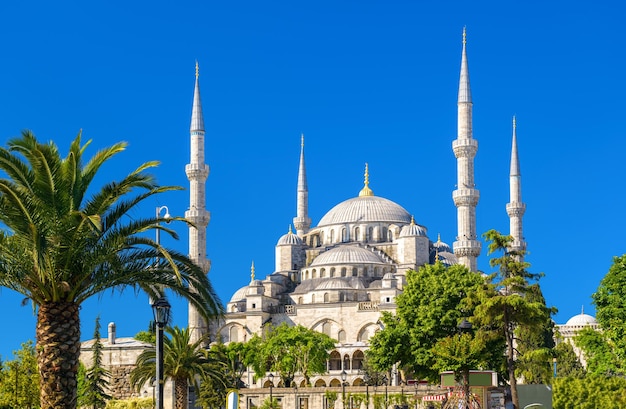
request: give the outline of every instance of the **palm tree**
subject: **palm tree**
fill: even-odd
[[[163,339],[163,369],[164,377],[173,380],[175,393],[175,409],[183,409],[187,407],[188,395],[188,389],[190,382],[198,391],[199,387],[197,380],[201,376],[209,376],[213,379],[219,379],[222,373],[213,363],[203,346],[207,338],[204,337],[191,344],[191,331],[187,328],[182,328],[174,327],[166,327],[166,333],[170,336]],[[130,374],[130,381],[132,386],[138,389],[147,382],[155,378],[156,368],[156,351],[154,347],[141,352],[136,361],[136,366]]]
[[[74,409],[76,405],[76,376],[79,364],[80,342],[79,308],[85,300],[108,289],[121,291],[129,286],[136,291],[142,289],[155,300],[163,295],[164,288],[185,298],[199,310],[207,320],[220,314],[223,308],[205,273],[186,256],[163,247],[144,234],[152,229],[159,229],[177,238],[176,233],[159,222],[160,218],[137,218],[138,206],[148,199],[163,192],[181,189],[169,186],[160,187],[146,170],[159,164],[155,162],[145,163],[120,181],[108,183],[97,190],[92,184],[100,168],[111,158],[125,149],[126,143],[119,143],[98,152],[84,164],[82,155],[90,142],[81,145],[81,133],[71,143],[67,157],[62,158],[55,143],[40,143],[30,131],[24,131],[21,136],[10,140],[6,148],[0,148],[0,169],[6,177],[0,179],[0,233],[0,285],[21,293],[32,303],[37,313],[36,334],[39,372],[41,379],[40,401],[42,409]]]

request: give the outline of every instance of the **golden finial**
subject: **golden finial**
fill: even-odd
[[[374,196],[373,192],[369,187],[369,176],[368,163],[365,164],[364,182],[364,186],[362,190],[360,191],[359,196]]]
[[[411,223],[410,223],[412,226],[415,225],[414,217],[412,214],[411,219]]]
[[[195,68],[195,75],[197,79],[199,76],[199,64],[197,60],[196,59]]]
[[[251,282],[255,280],[255,268],[254,261],[252,261],[251,268]]]
[[[441,243],[440,233],[438,233],[438,236],[437,243]]]
[[[292,234],[292,226],[290,223],[288,229],[288,234]]]
[[[465,46],[467,41],[466,40],[466,26],[464,26],[463,29],[463,45]]]
[[[437,246],[435,246],[435,263],[437,263],[440,261],[439,258],[439,246],[441,243],[440,233],[438,233]]]

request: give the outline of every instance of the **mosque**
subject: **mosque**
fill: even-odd
[[[256,278],[253,264],[249,284],[236,291],[227,304],[225,317],[214,332],[222,342],[246,341],[254,334],[260,334],[267,324],[278,325],[285,322],[325,333],[338,341],[330,356],[327,373],[311,378],[312,385],[320,387],[338,385],[340,374],[345,370],[349,386],[363,383],[360,371],[369,340],[380,327],[379,317],[382,311],[396,311],[395,297],[402,292],[407,272],[438,260],[448,265],[461,264],[477,272],[477,258],[482,250],[476,229],[476,208],[480,196],[474,181],[474,160],[479,144],[473,137],[472,114],[473,107],[464,31],[463,37],[458,98],[458,136],[452,143],[452,151],[457,160],[457,189],[451,193],[457,212],[457,237],[452,246],[429,237],[425,226],[420,225],[404,207],[388,199],[376,195],[369,186],[369,171],[366,163],[363,185],[357,195],[334,206],[314,226],[309,216],[304,136],[302,137],[296,190],[297,202],[292,229],[278,239],[275,248],[275,271],[262,280]],[[204,131],[198,74],[196,70],[196,77],[191,124],[191,164],[187,165],[187,173],[190,184],[190,209],[185,215],[197,226],[190,228],[190,254],[206,267],[206,226],[209,220],[204,201],[204,183],[208,175],[208,167],[204,162]],[[522,226],[525,205],[522,201],[521,180],[516,137],[516,126],[513,120],[510,178],[510,202],[506,205],[514,249],[526,249]],[[190,306],[189,325],[196,337],[208,330]],[[250,373],[245,382],[252,387],[263,387],[266,380],[254,381]],[[300,385],[304,380],[296,376],[295,382]]]
[[[369,171],[366,163],[363,185],[357,195],[333,206],[314,226],[309,215],[304,136],[302,135],[296,191],[297,202],[292,229],[277,240],[275,248],[275,270],[262,280],[256,277],[253,264],[251,268],[250,282],[235,292],[227,303],[225,317],[216,325],[208,326],[193,306],[189,305],[188,324],[194,342],[207,333],[223,342],[245,342],[254,334],[261,334],[266,326],[284,323],[303,326],[326,334],[337,340],[336,347],[331,351],[326,373],[311,378],[312,386],[323,392],[309,395],[311,407],[324,407],[323,387],[338,387],[344,384],[354,388],[364,384],[361,370],[370,337],[382,327],[379,318],[383,311],[396,311],[395,299],[405,285],[407,271],[439,261],[447,265],[461,264],[477,272],[477,259],[482,250],[476,229],[476,209],[480,195],[474,181],[474,160],[479,144],[473,137],[472,114],[473,107],[464,31],[463,36],[457,107],[457,138],[452,141],[452,151],[457,160],[457,188],[451,194],[457,210],[457,236],[452,246],[429,237],[427,228],[419,224],[402,205],[376,195],[369,186]],[[205,186],[210,167],[205,163],[204,130],[198,67],[197,63],[190,129],[191,147],[190,162],[185,169],[190,185],[190,202],[185,217],[193,223],[189,232],[189,256],[208,274],[210,263],[207,257],[206,237],[210,214],[207,210]],[[506,206],[514,250],[526,250],[522,221],[526,206],[522,200],[521,178],[517,147],[516,122],[513,118],[510,170],[510,199]],[[268,387],[281,387],[277,377],[254,380],[249,370],[243,379],[249,389],[245,398],[246,409],[260,405]],[[566,338],[583,325],[596,324],[594,318],[581,313],[559,329]],[[116,342],[109,326],[109,338],[104,340],[104,350],[122,348],[123,338]],[[121,360],[122,352],[113,352],[126,373],[133,362]],[[296,376],[294,380],[297,388],[305,386],[303,378]],[[133,344],[137,355],[146,345]],[[398,387],[399,379],[391,379],[390,387]],[[84,352],[89,353],[90,345],[88,340],[83,346]],[[301,400],[292,407],[304,408]]]

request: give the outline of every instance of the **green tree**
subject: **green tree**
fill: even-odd
[[[544,329],[551,312],[544,303],[537,299],[536,294],[537,289],[532,285],[540,278],[541,274],[534,274],[527,271],[529,264],[519,260],[525,253],[509,248],[513,238],[507,235],[503,235],[492,229],[483,235],[490,242],[488,254],[499,252],[503,254],[499,257],[495,257],[490,260],[490,265],[498,268],[497,272],[489,276],[489,286],[479,293],[479,303],[475,310],[474,320],[481,328],[489,328],[504,338],[506,347],[506,365],[511,392],[511,396],[514,409],[519,409],[519,400],[517,391],[516,372],[518,365],[518,360],[522,355],[514,348],[519,341],[517,328],[523,328],[526,334],[540,334]]]
[[[5,361],[2,365],[2,378],[0,384],[0,407],[20,409],[24,408],[33,409],[39,408],[39,375],[37,371],[37,358],[35,348],[32,341],[27,341],[21,345],[21,349],[13,352],[15,360]]]
[[[554,381],[553,388],[553,398],[552,400],[554,409],[595,409],[599,408],[606,409],[621,409],[626,407],[626,394],[623,393],[626,388],[626,379],[614,376],[610,377],[594,375],[590,375],[583,378],[559,377]]]
[[[586,373],[585,369],[576,355],[572,346],[569,342],[561,342],[554,348],[557,367],[557,377],[568,377],[580,379],[584,377]]]
[[[553,376],[552,365],[552,359],[555,355],[555,344],[554,339],[555,327],[554,322],[551,318],[551,315],[557,313],[556,308],[550,308],[544,323],[537,327],[533,325],[529,326],[522,323],[516,328],[517,349],[519,357],[516,371],[517,377],[522,377],[525,384],[550,384]],[[528,286],[529,291],[527,292],[526,297],[529,301],[537,302],[546,305],[545,299],[538,284],[536,283]]]
[[[458,326],[464,317],[470,317],[475,307],[470,295],[475,293],[486,283],[480,275],[472,272],[461,264],[448,267],[438,262],[433,265],[424,265],[416,271],[408,271],[407,281],[402,293],[396,298],[397,310],[395,315],[387,313],[382,314],[381,319],[384,328],[372,337],[367,355],[374,369],[380,371],[388,371],[395,362],[411,370],[418,379],[427,379],[434,382],[438,380],[441,367],[436,365],[439,356],[432,351],[438,341],[458,335]],[[500,358],[497,347],[493,352],[490,366],[499,367]]]
[[[129,286],[146,291],[153,299],[159,299],[163,287],[187,299],[208,319],[222,312],[222,306],[205,273],[184,254],[169,250],[152,240],[146,233],[152,229],[159,229],[175,237],[176,233],[157,218],[137,218],[138,205],[160,193],[179,189],[175,187],[160,187],[146,171],[158,163],[152,162],[145,163],[118,182],[107,183],[99,189],[92,184],[102,166],[127,147],[123,142],[101,150],[84,164],[83,154],[90,142],[82,146],[80,133],[71,143],[68,155],[63,158],[54,142],[40,143],[31,132],[25,130],[20,138],[11,139],[6,148],[0,148],[0,170],[8,176],[0,180],[0,223],[5,228],[0,234],[0,285],[20,293],[32,302],[37,312],[36,334],[39,372],[41,381],[40,400],[42,409],[75,409],[77,402],[77,374],[80,349],[80,306],[85,300],[108,289],[121,290]]]
[[[622,369],[619,358],[616,354],[615,349],[611,347],[611,342],[605,333],[586,327],[579,331],[574,338],[575,345],[581,349],[585,357],[587,365],[587,370],[588,374],[605,375],[620,373]]]
[[[619,257],[614,257],[613,263],[608,272],[601,281],[599,287],[592,296],[592,300],[596,307],[596,317],[602,329],[605,338],[616,359],[612,370],[618,373],[624,373],[626,369],[626,254]]]
[[[156,344],[156,333],[155,328],[154,321],[151,320],[148,325],[147,329],[143,331],[139,331],[136,335],[135,333],[134,339],[138,340],[139,341],[151,344]]]
[[[335,345],[335,341],[327,335],[304,327],[300,325],[291,326],[284,323],[276,327],[271,327],[262,339],[256,335],[251,338],[250,345],[259,353],[249,356],[249,362],[253,367],[257,377],[263,377],[267,371],[276,371],[280,377],[284,385],[290,386],[295,374],[300,373],[305,379],[308,385],[310,377],[315,374],[321,374],[326,372],[326,362],[329,356],[329,352]]]
[[[188,398],[188,388],[190,383],[198,390],[197,377],[206,374],[208,369],[207,365],[211,362],[205,353],[203,346],[206,341],[206,335],[195,342],[191,344],[191,331],[187,328],[182,328],[174,327],[166,327],[166,332],[169,336],[164,338],[163,353],[163,374],[166,379],[172,379],[174,383],[175,401],[175,409],[186,409]],[[130,380],[132,387],[138,389],[156,377],[156,351],[154,347],[141,352],[136,361],[136,367],[131,371]],[[214,373],[214,377],[219,377],[222,373]]]
[[[92,348],[92,366],[86,371],[85,375],[84,395],[79,396],[79,406],[85,406],[94,409],[102,409],[106,406],[106,402],[112,397],[105,392],[109,385],[108,380],[110,373],[102,365],[102,352],[103,346],[100,337],[100,318],[98,315],[95,320],[94,341]]]
[[[242,375],[245,370],[244,362],[248,351],[245,343],[235,342],[231,342],[228,344],[218,343],[213,345],[206,352],[209,362],[205,367],[205,372],[202,376],[200,386],[198,391],[196,403],[204,408],[221,407],[225,399],[229,389],[238,389],[244,386],[241,380]],[[216,373],[221,374],[219,377],[214,376]]]

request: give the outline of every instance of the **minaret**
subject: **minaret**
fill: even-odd
[[[297,216],[293,218],[293,222],[297,235],[302,238],[309,230],[311,224],[311,220],[308,216],[308,190],[306,174],[304,151],[304,136],[302,133],[301,138],[301,150],[299,166],[297,190]]]
[[[195,74],[195,83],[190,130],[191,148],[190,163],[184,168],[190,184],[190,200],[189,207],[184,216],[196,226],[189,226],[189,257],[208,274],[210,267],[210,262],[207,258],[206,251],[206,228],[210,219],[210,213],[206,210],[205,199],[205,185],[209,172],[209,168],[205,163],[205,153],[204,138],[205,134],[199,86],[199,67],[196,61]],[[191,333],[191,343],[195,342],[208,332],[207,324],[195,307],[189,304],[188,319],[188,326]]]
[[[481,243],[477,239],[476,228],[476,208],[479,198],[479,191],[475,189],[474,176],[474,158],[478,149],[478,143],[472,136],[472,101],[466,51],[466,32],[464,27],[463,34],[463,45],[458,100],[458,125],[457,138],[452,145],[454,154],[457,159],[457,188],[453,193],[453,199],[457,210],[458,238],[453,244],[454,252],[459,262],[473,271],[477,271],[477,258],[481,250]]]
[[[522,218],[525,212],[526,206],[522,201],[521,186],[521,176],[518,155],[516,131],[516,118],[513,116],[513,129],[510,174],[510,201],[506,206],[506,210],[510,220],[510,235],[514,238],[509,248],[512,250],[525,252],[526,248],[526,243],[523,237],[523,233]],[[518,260],[523,262],[523,254]]]

